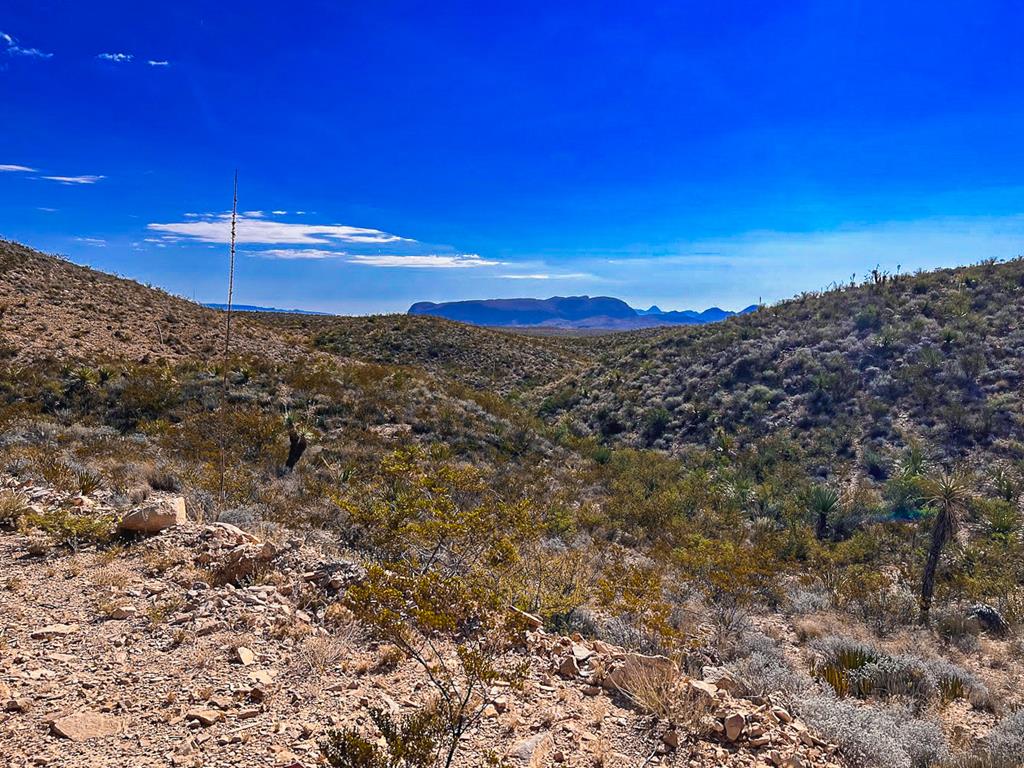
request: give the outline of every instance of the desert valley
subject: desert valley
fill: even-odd
[[[225,313],[7,241],[0,246],[2,346],[0,484],[0,734],[9,765],[335,766],[548,765],[1013,766],[1024,758],[1020,707],[1021,546],[1024,263],[1019,260],[899,276],[881,274],[709,324],[596,335],[535,336],[421,316],[349,317],[235,312],[230,355],[223,359]]]

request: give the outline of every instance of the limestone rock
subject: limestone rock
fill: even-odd
[[[719,667],[712,667],[708,666],[703,669],[703,680],[714,685],[719,689],[724,690],[730,693],[735,693],[739,686],[739,684],[730,672],[723,668]]]
[[[90,711],[84,711],[56,719],[52,722],[51,727],[55,735],[77,742],[112,736],[122,732],[122,723],[120,719],[112,716]]]
[[[180,496],[152,496],[144,505],[130,511],[122,518],[119,525],[122,530],[151,534],[157,533],[167,528],[184,524],[187,520],[186,516],[185,499]]]
[[[558,673],[563,678],[571,680],[579,676],[580,670],[575,657],[573,656],[568,656],[562,660],[559,666]]]
[[[32,639],[45,639],[73,634],[79,630],[79,624],[56,624],[46,626],[34,631],[30,635]]]
[[[606,689],[613,690],[629,689],[634,682],[645,677],[668,678],[674,677],[679,672],[674,662],[666,657],[662,656],[652,656],[636,653],[627,653],[621,664],[607,674],[602,683]]]
[[[128,603],[115,605],[109,614],[109,618],[116,620],[124,620],[133,618],[138,615],[138,610],[132,605]]]
[[[541,768],[544,764],[553,747],[553,739],[550,733],[544,732],[515,743],[507,754],[506,759],[507,764],[513,768]]]
[[[719,692],[717,686],[713,683],[701,680],[691,680],[689,683],[690,689],[699,696],[711,699],[716,698]]]
[[[736,741],[740,736],[743,730],[745,724],[745,720],[742,714],[737,713],[733,713],[726,716],[723,723],[725,728],[725,732],[726,738],[730,741]]]
[[[209,727],[224,719],[225,715],[218,710],[199,708],[188,710],[185,716],[186,720],[194,720],[204,727]]]

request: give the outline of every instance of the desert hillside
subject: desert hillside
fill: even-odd
[[[1020,323],[1023,262],[995,263],[870,281],[801,297],[708,327],[540,339],[419,317],[242,316],[224,371],[222,313],[16,245],[2,245],[3,354],[0,364],[0,692],[0,742],[11,765],[380,766],[850,766],[854,768],[1009,768],[1023,763],[1021,627],[1024,622],[1022,408],[1017,382],[1024,365]]]
[[[105,358],[138,361],[175,360],[216,356],[223,349],[224,315],[164,291],[74,264],[66,259],[47,255],[10,241],[0,241],[0,318],[2,322],[2,355],[26,362],[48,356],[68,361]],[[242,315],[236,315],[234,341],[237,352],[266,355],[284,360],[292,355],[288,344]]]
[[[614,344],[604,357],[581,375],[554,388],[544,406],[552,418],[564,417],[573,427],[619,443],[677,451],[708,444],[719,431],[751,440],[784,433],[829,464],[858,463],[875,473],[886,470],[872,463],[915,438],[925,441],[950,462],[984,456],[1023,459],[1020,391],[1024,375],[1024,329],[1018,319],[1024,311],[1024,259],[911,275],[874,275],[864,283],[800,297],[713,325],[631,337],[627,343]]]

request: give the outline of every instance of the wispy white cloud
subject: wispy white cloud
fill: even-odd
[[[28,58],[45,59],[52,58],[53,54],[41,50],[37,48],[20,46],[15,38],[9,34],[0,31],[0,45],[5,51],[7,55],[24,57]]]
[[[119,53],[101,53],[97,55],[98,59],[115,63],[126,63],[132,61],[134,57],[132,54],[117,52]]]
[[[166,67],[170,66],[170,62],[166,60],[154,60],[150,59],[152,60],[147,60],[147,64],[152,67]]]
[[[41,178],[69,185],[87,185],[94,184],[107,177],[101,175],[82,175],[78,176],[44,176]]]
[[[253,218],[263,218],[265,215],[263,211],[259,210],[249,211],[242,212],[242,216]]]
[[[35,172],[37,169],[25,166],[13,164],[0,164],[0,172]]]
[[[50,213],[57,212],[58,209],[50,207],[37,206],[37,210],[44,212]]]
[[[342,259],[349,255],[345,252],[306,248],[308,249],[269,249],[257,251],[248,251],[246,255],[263,258],[289,260],[310,260],[333,259]]]
[[[570,279],[597,279],[597,276],[590,273],[582,272],[575,272],[573,273],[539,273],[517,274],[503,274],[496,276],[502,279],[519,280],[547,280]]]
[[[238,217],[237,230],[237,242],[244,244],[281,245],[323,245],[335,242],[370,245],[416,241],[376,229],[332,224],[304,224],[267,220],[244,215]],[[230,242],[230,214],[207,214],[189,221],[165,223],[152,223],[147,226],[153,231],[184,236],[202,242],[224,244]]]
[[[47,59],[54,57],[52,53],[42,51],[36,48],[25,48],[18,46],[13,46],[7,50],[9,54],[14,55],[32,58]]]
[[[350,256],[349,260],[354,263],[374,267],[397,268],[473,268],[500,265],[500,261],[485,260],[476,254],[427,254],[415,255],[391,254],[387,255],[377,254],[359,254]]]
[[[286,215],[288,212],[284,210],[275,210],[271,211],[272,215]]]
[[[485,267],[498,265],[502,262],[486,260],[475,254],[356,254],[344,251],[309,248],[250,250],[245,255],[261,258],[289,260],[326,260],[330,259],[343,260],[353,264],[374,267],[436,269]]]
[[[75,240],[86,245],[98,247],[107,247],[107,241],[101,238],[87,237],[76,237]]]

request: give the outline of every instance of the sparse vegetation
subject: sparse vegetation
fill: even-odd
[[[1024,262],[990,263],[911,276],[872,276],[867,283],[805,296],[712,326],[574,338],[535,338],[461,326],[432,318],[238,317],[225,371],[213,355],[220,342],[207,309],[5,243],[0,280],[4,341],[13,351],[0,365],[0,459],[12,489],[0,491],[0,528],[25,534],[26,548],[44,555],[53,544],[71,550],[111,543],[115,520],[69,500],[109,492],[112,505],[126,508],[163,493],[183,494],[193,518],[330,539],[360,561],[367,573],[335,603],[319,585],[294,586],[295,604],[334,634],[324,639],[306,623],[281,617],[268,635],[291,645],[296,669],[325,670],[343,663],[338,639],[379,642],[380,673],[413,667],[428,683],[434,702],[414,716],[374,715],[371,729],[338,728],[323,744],[332,766],[415,765],[430,750],[449,763],[495,697],[491,688],[520,680],[522,627],[508,606],[537,615],[547,630],[673,657],[690,676],[718,666],[733,675],[739,696],[780,696],[856,765],[1010,765],[1016,695],[1005,685],[1018,668],[1011,649],[1024,618],[1024,544],[1021,537],[1024,443],[1020,439],[1024,346],[1020,325]],[[700,702],[680,694],[676,679],[661,679],[625,692],[636,708],[694,733],[703,732]],[[39,512],[16,489],[21,480],[44,483],[68,495],[69,503]],[[256,586],[272,576],[256,568],[241,578],[221,578],[213,562],[191,579],[213,586]],[[952,740],[948,720],[966,709],[992,732]],[[145,571],[155,577],[180,567],[181,552],[149,552]],[[141,613],[161,628],[182,603],[168,597],[152,601]],[[142,333],[157,317],[162,334]]]

